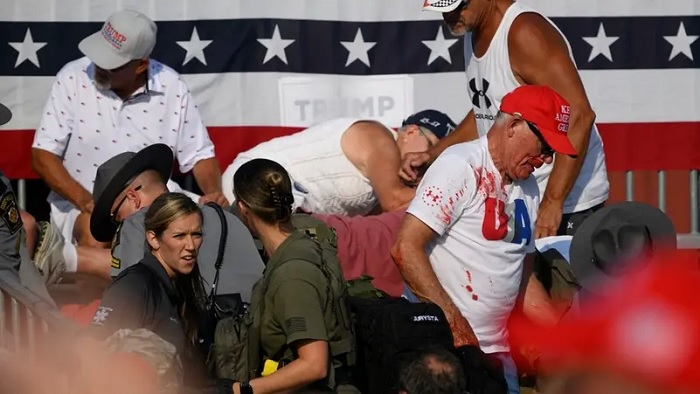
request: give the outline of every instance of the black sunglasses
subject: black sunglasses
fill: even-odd
[[[533,133],[539,140],[542,146],[541,154],[545,156],[553,156],[555,152],[551,147],[546,141],[541,133],[538,129],[532,122],[526,121],[528,126]]]
[[[128,195],[125,195],[121,200],[119,203],[111,213],[110,216],[110,220],[115,224],[120,224],[118,220],[116,219],[117,217],[118,212],[123,204],[127,198]],[[136,192],[141,189],[142,185],[139,185],[132,190]]]

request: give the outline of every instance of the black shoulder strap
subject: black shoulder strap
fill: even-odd
[[[220,268],[221,268],[225,251],[226,242],[228,234],[227,222],[222,209],[219,205],[213,202],[209,202],[205,204],[214,209],[220,218],[221,226],[221,232],[218,251],[215,267],[216,271],[209,297],[208,307],[212,307],[216,294],[216,289],[218,284]]]

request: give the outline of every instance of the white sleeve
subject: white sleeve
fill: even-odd
[[[180,104],[181,108],[180,115],[180,129],[178,135],[177,148],[176,153],[181,172],[185,173],[190,171],[198,161],[215,157],[214,146],[210,138],[207,130],[204,124],[192,94],[188,89],[184,81],[180,81],[180,85],[181,99]]]
[[[61,71],[57,75],[51,89],[50,95],[43,109],[42,115],[39,126],[36,130],[33,142],[32,147],[48,151],[60,157],[64,154],[66,147],[73,129],[74,122],[73,103],[76,99],[74,88],[75,77],[71,81],[67,71]]]
[[[201,196],[197,194],[184,189],[177,183],[171,179],[167,183],[167,187],[168,191],[172,192],[176,192],[184,194],[194,201],[196,203],[198,203]]]
[[[429,168],[418,187],[414,198],[406,211],[420,220],[441,236],[458,220],[465,208],[471,205],[477,190],[477,182],[474,168],[454,154],[442,154]]]

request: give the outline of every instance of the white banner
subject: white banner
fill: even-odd
[[[324,76],[302,77],[284,77],[279,79],[280,117],[282,126],[307,127],[336,117],[352,117],[376,120],[390,127],[398,127],[406,117],[414,112],[413,98],[414,96],[413,79],[406,75],[391,75],[389,76]]]

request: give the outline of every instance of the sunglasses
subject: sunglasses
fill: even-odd
[[[111,222],[115,224],[120,224],[118,220],[117,221],[117,216],[118,212],[123,204],[127,198],[128,194],[125,194],[125,195],[117,205],[113,211],[111,212],[110,217]],[[143,185],[140,185],[131,190],[135,192],[141,189]]]
[[[553,156],[555,152],[551,147],[546,141],[541,133],[535,125],[529,121],[525,121],[530,129],[540,142],[542,147],[541,154],[548,157]]]

